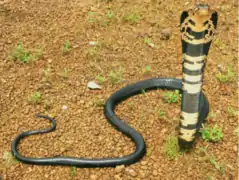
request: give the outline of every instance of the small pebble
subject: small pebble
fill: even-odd
[[[125,166],[123,165],[119,165],[118,167],[117,165],[115,169],[116,173],[122,172],[122,170],[123,170]]]
[[[167,40],[171,37],[172,33],[172,32],[171,28],[166,28],[162,30],[161,33],[161,39],[163,40]]]

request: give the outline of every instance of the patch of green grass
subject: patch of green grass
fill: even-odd
[[[37,104],[41,103],[42,100],[40,92],[37,91],[33,93],[28,97],[28,102],[29,102],[33,104]]]
[[[97,74],[96,79],[100,84],[104,84],[106,81],[106,80],[103,76],[99,75],[98,76]]]
[[[76,175],[76,171],[78,169],[74,166],[72,166],[71,169],[71,176],[75,176]]]
[[[150,45],[148,44],[152,43],[152,39],[148,37],[145,37],[143,41],[145,44]]]
[[[171,160],[174,159],[175,159],[180,155],[178,143],[178,138],[174,136],[168,136],[164,144],[164,151],[167,158]]]
[[[234,80],[235,74],[232,70],[232,65],[229,65],[227,69],[227,73],[224,73],[220,72],[217,74],[216,75],[217,80],[222,83],[225,83],[230,82]]]
[[[125,16],[124,15],[124,20],[130,24],[135,24],[139,23],[139,22],[141,19],[141,17],[139,13],[135,12],[129,14]]]
[[[227,108],[228,117],[229,116],[230,117],[234,117],[238,115],[238,110],[230,106]]]
[[[215,158],[213,157],[212,156],[209,160],[212,165],[221,173],[224,174],[225,172],[225,166],[217,162]]]
[[[161,111],[159,111],[159,116],[161,117],[165,117],[166,113],[167,112]]]
[[[164,102],[171,103],[175,103],[179,102],[181,98],[181,94],[180,94],[179,90],[176,90],[172,92],[166,92],[163,94],[164,100]]]
[[[123,80],[123,71],[121,67],[116,70],[113,70],[109,72],[108,76],[111,83],[111,84],[115,85],[113,84],[121,83]]]
[[[214,43],[218,48],[219,46],[220,51],[221,50],[225,49],[226,45],[219,39],[215,39],[214,42]]]
[[[104,107],[105,103],[105,100],[101,98],[99,98],[95,100],[94,103],[97,107]]]
[[[2,159],[3,159],[6,165],[10,165],[19,163],[19,161],[13,156],[11,152],[4,152]]]
[[[143,74],[146,74],[144,75],[151,73],[152,71],[151,66],[147,65],[143,70]]]
[[[43,81],[45,82],[49,82],[50,80],[51,72],[51,68],[48,67],[44,69],[43,72]]]
[[[70,71],[66,68],[65,67],[63,71],[59,73],[59,76],[64,79],[68,79],[69,72]]]
[[[9,60],[10,59],[14,61],[19,61],[23,63],[28,63],[33,60],[35,60],[36,57],[28,50],[24,49],[24,47],[22,43],[19,43],[12,52],[9,56]]]
[[[203,160],[206,161],[210,162],[215,168],[216,169],[221,173],[223,174],[225,171],[225,165],[221,164],[217,162],[216,158],[208,153],[208,149],[207,148],[209,147],[199,147],[198,150],[199,150],[198,154],[202,154],[203,152]]]
[[[106,16],[108,19],[113,19],[115,16],[114,12],[112,10],[108,10],[110,11],[107,11]]]
[[[88,22],[92,24],[96,24],[98,22],[97,13],[95,12],[90,11],[89,13],[88,11]]]
[[[65,54],[69,53],[72,49],[72,47],[69,41],[65,41],[63,45],[63,49],[62,50],[63,54]]]
[[[213,126],[215,127],[209,127],[211,126],[205,127],[204,126],[202,130],[200,130],[201,134],[203,140],[211,142],[218,142],[222,140],[223,136],[222,129],[217,127],[217,125]]]

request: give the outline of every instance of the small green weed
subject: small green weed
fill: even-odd
[[[65,54],[69,53],[72,49],[72,47],[69,41],[65,41],[63,45],[63,49],[62,50],[63,54]]]
[[[94,101],[94,104],[98,107],[104,107],[105,103],[105,100],[101,98],[97,99]]]
[[[94,24],[96,24],[98,20],[97,17],[97,13],[95,12],[90,11],[89,13],[88,11],[88,19],[89,23]]]
[[[230,117],[234,117],[238,115],[238,113],[237,109],[233,108],[234,107],[229,106],[227,109],[228,116]]]
[[[225,171],[225,166],[221,164],[218,163],[215,157],[211,155],[208,153],[208,149],[207,148],[209,147],[205,146],[207,147],[200,147],[199,146],[198,151],[199,149],[198,154],[202,154],[200,155],[201,157],[203,152],[203,155],[202,160],[210,162],[219,172],[223,174]]]
[[[139,22],[141,19],[141,17],[139,13],[135,12],[134,12],[130,14],[125,16],[124,19],[125,21],[131,24],[135,24],[139,23]]]
[[[43,71],[43,81],[45,82],[49,82],[50,80],[51,72],[51,68],[47,67],[49,68],[45,68]]]
[[[107,11],[106,16],[108,19],[113,19],[115,16],[114,12],[112,10],[108,10],[110,11]]]
[[[12,154],[11,152],[4,152],[2,159],[3,159],[6,165],[10,165],[19,163],[20,162],[16,159],[15,158]]]
[[[180,94],[179,90],[175,90],[174,92],[166,92],[163,94],[164,100],[165,102],[170,103],[175,103],[179,102],[181,98],[181,94]]]
[[[229,65],[227,69],[227,73],[224,73],[220,72],[217,74],[216,75],[217,80],[222,83],[230,82],[234,80],[235,74],[232,70],[232,65]]]
[[[212,165],[214,165],[214,166],[220,173],[224,174],[225,172],[225,166],[221,164],[218,163],[214,157],[210,157],[210,159],[209,160]]]
[[[200,129],[201,135],[203,140],[213,142],[218,142],[222,140],[223,136],[222,129],[217,127],[217,125],[213,126],[215,127],[209,127],[211,126],[205,127],[201,130]]]
[[[171,159],[175,159],[180,155],[178,143],[178,138],[174,136],[168,136],[164,144],[164,151],[168,159],[173,160]]]
[[[103,76],[99,75],[98,76],[97,74],[96,79],[100,84],[104,84],[106,81],[106,80]]]
[[[167,112],[161,111],[159,111],[159,116],[161,117],[165,117],[166,113]]]
[[[151,73],[152,71],[151,66],[147,65],[143,70],[143,74],[146,74],[144,75]]]
[[[71,176],[75,176],[76,175],[76,171],[78,169],[74,166],[72,166],[71,169]]]
[[[42,101],[40,92],[37,91],[37,92],[32,93],[28,98],[28,102],[35,104],[38,104],[42,102],[40,101]]]
[[[119,69],[112,71],[109,72],[108,76],[110,81],[113,85],[119,83],[121,83],[123,80],[123,71],[121,67]]]
[[[36,57],[28,50],[25,50],[22,43],[19,43],[13,51],[9,56],[10,59],[14,61],[18,60],[19,61],[23,63],[28,63],[32,60],[35,60]]]

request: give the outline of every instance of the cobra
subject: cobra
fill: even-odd
[[[47,133],[56,130],[56,121],[50,117],[42,115],[37,115],[37,117],[47,119],[52,122],[52,127],[47,129],[27,131],[20,134],[12,141],[12,154],[20,161],[24,163],[42,165],[67,165],[81,167],[112,167],[123,164],[128,165],[137,162],[145,155],[146,149],[145,141],[140,133],[139,133],[133,128],[119,119],[114,112],[115,107],[121,102],[128,98],[138,94],[145,90],[160,89],[178,90],[182,93],[181,114],[180,119],[178,140],[180,148],[191,148],[199,134],[199,131],[202,126],[209,111],[209,105],[207,99],[202,91],[203,74],[210,45],[214,35],[217,24],[217,12],[211,9],[207,5],[197,4],[195,7],[182,13],[180,21],[181,26],[182,52],[183,77],[182,80],[173,78],[155,78],[142,81],[128,85],[112,94],[107,101],[104,108],[104,113],[109,123],[111,123],[114,127],[125,135],[131,138],[135,143],[136,149],[132,154],[123,157],[92,159],[62,156],[56,157],[41,158],[25,157],[18,152],[18,146],[21,140],[26,137],[31,135]]]

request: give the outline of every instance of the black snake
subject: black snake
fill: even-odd
[[[171,78],[155,78],[142,81],[127,86],[119,90],[110,96],[105,105],[104,110],[105,117],[114,127],[133,140],[136,145],[136,151],[127,156],[114,158],[90,159],[71,157],[59,157],[37,158],[25,157],[20,154],[17,149],[19,142],[24,138],[31,135],[47,133],[55,130],[56,126],[56,121],[48,116],[41,115],[37,115],[37,117],[48,119],[53,123],[52,127],[48,129],[28,131],[22,133],[16,137],[12,143],[12,154],[20,161],[24,163],[42,165],[68,165],[80,167],[102,167],[115,166],[123,164],[128,165],[139,161],[144,155],[146,151],[146,146],[143,137],[134,129],[120,120],[115,114],[114,110],[117,104],[130,97],[140,93],[144,90],[159,89],[179,90],[182,94],[182,98],[179,135],[179,146],[182,148],[188,148],[192,146],[209,111],[209,105],[207,100],[201,90],[202,88],[203,74],[209,49],[217,24],[217,12],[211,9],[207,5],[197,4],[194,8],[183,12],[180,19],[181,28],[182,48],[183,59],[182,63],[183,67],[183,78],[182,80]]]

